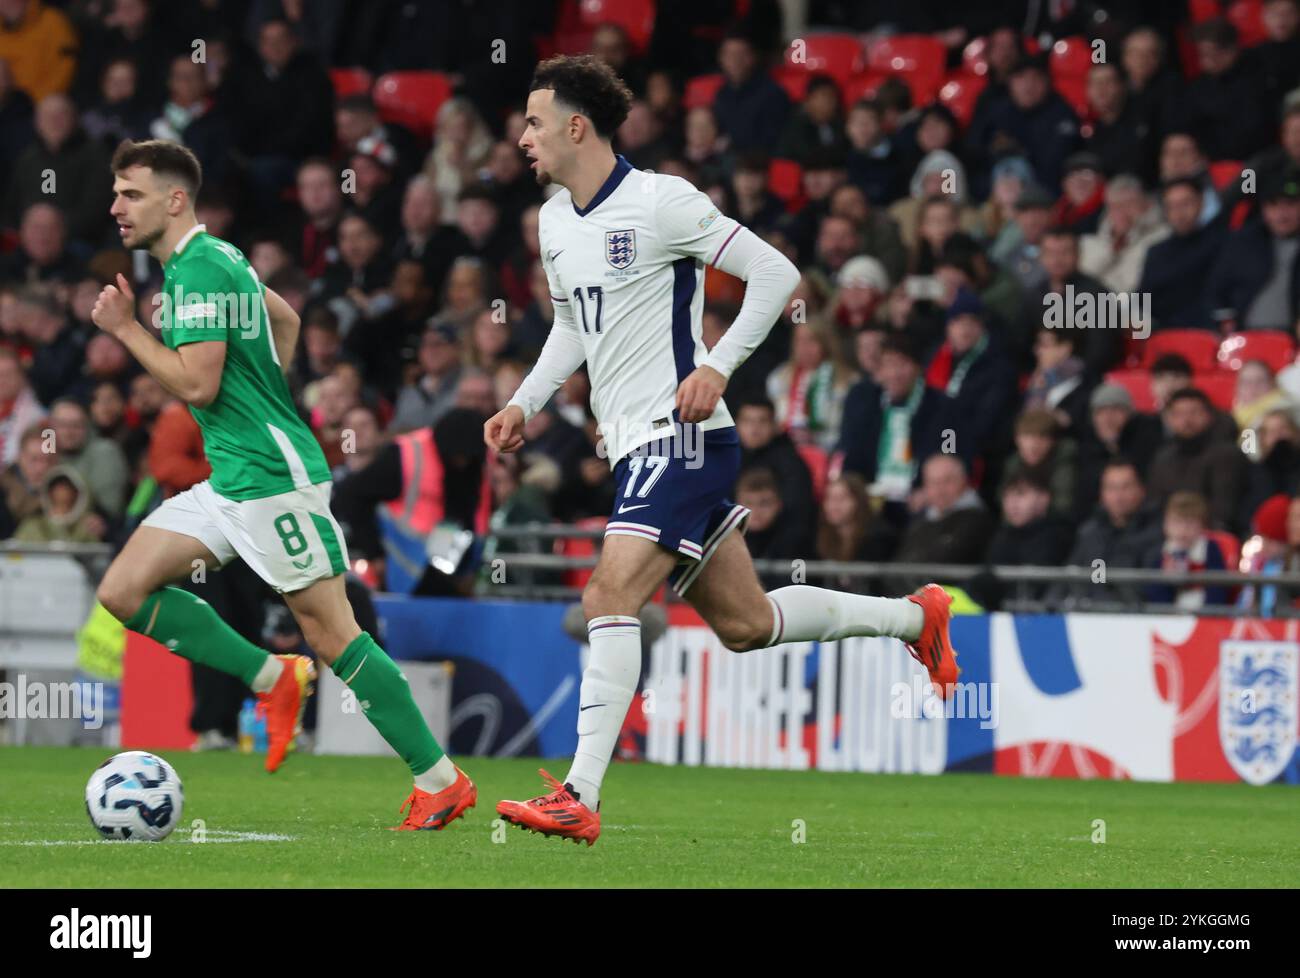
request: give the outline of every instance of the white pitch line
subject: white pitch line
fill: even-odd
[[[207,838],[202,842],[196,842],[185,836],[179,836],[176,841],[180,844],[202,845],[225,843],[260,842],[288,842],[297,841],[298,837],[271,833],[245,832],[222,830],[206,830]],[[93,839],[95,840],[45,840],[23,841],[0,841],[0,845],[30,847],[106,845],[126,845],[149,844],[149,840]]]

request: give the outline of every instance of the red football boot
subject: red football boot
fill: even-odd
[[[554,778],[543,768],[538,771],[544,780],[553,790],[549,793],[524,802],[505,800],[498,803],[496,812],[507,821],[543,835],[572,839],[576,843],[584,840],[590,847],[600,835],[600,816],[581,803],[572,793],[571,789]]]
[[[920,606],[923,611],[924,619],[921,633],[915,645],[904,643],[913,657],[927,668],[933,687],[940,698],[946,700],[951,688],[961,673],[956,661],[956,653],[951,644],[949,634],[952,598],[940,585],[931,583],[926,585],[907,598]]]
[[[474,784],[463,771],[457,767],[457,778],[451,785],[436,793],[430,793],[416,786],[398,811],[407,813],[404,821],[392,829],[396,831],[431,830],[441,830],[475,806],[477,801],[477,791]]]
[[[282,671],[274,687],[268,692],[258,694],[259,706],[266,718],[268,745],[265,767],[268,772],[275,772],[282,763],[302,728],[301,723],[306,701],[313,691],[316,677],[315,666],[307,655],[276,655],[282,664]]]

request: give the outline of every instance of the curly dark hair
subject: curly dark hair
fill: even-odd
[[[591,55],[557,56],[537,64],[529,92],[541,89],[554,90],[555,99],[590,119],[598,135],[603,139],[609,139],[626,118],[632,99],[630,90],[608,64]]]

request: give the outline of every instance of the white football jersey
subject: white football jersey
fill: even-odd
[[[556,314],[552,331],[570,331],[582,347],[572,346],[570,373],[585,359],[591,383],[591,401],[611,466],[640,445],[673,431],[676,388],[708,355],[702,337],[705,263],[716,265],[739,234],[749,234],[736,221],[721,214],[708,196],[680,177],[637,170],[619,155],[614,171],[585,209],[577,209],[568,190],[558,192],[540,208],[539,233],[542,257]],[[535,386],[526,382],[514,399],[530,418],[552,394],[547,383]],[[699,424],[704,431],[734,424],[722,399],[710,417]],[[555,336],[546,344],[554,351],[563,339]]]

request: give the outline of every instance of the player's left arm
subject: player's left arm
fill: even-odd
[[[675,184],[665,188],[656,205],[658,226],[669,250],[696,258],[747,282],[741,308],[733,323],[705,359],[679,386],[675,405],[683,422],[699,422],[712,415],[731,375],[765,339],[801,279],[797,268],[780,252],[734,220],[721,214],[707,195],[688,185]]]
[[[92,311],[92,320],[98,327],[117,338],[137,360],[169,393],[194,407],[205,407],[215,399],[219,391],[225,361],[226,345],[223,332],[222,339],[188,343],[173,350],[161,343],[135,317],[135,297],[125,277],[119,273],[116,286],[108,284],[101,292]]]
[[[289,303],[272,290],[263,286],[265,301],[276,352],[282,371],[287,374],[291,368],[300,328],[300,318]]]

